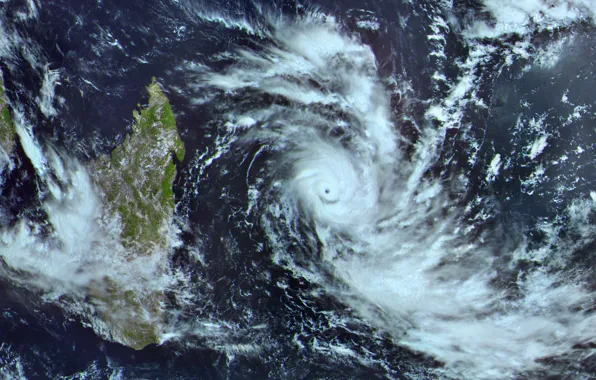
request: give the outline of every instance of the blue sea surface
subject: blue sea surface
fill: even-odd
[[[138,351],[97,337],[87,320],[72,316],[56,305],[44,302],[40,290],[25,288],[1,274],[11,270],[0,255],[0,379],[339,379],[434,378],[441,363],[430,356],[397,345],[391,335],[364,323],[350,304],[325,292],[322,286],[272,261],[273,249],[260,225],[260,216],[241,214],[249,200],[248,174],[254,161],[263,164],[275,154],[255,143],[247,152],[226,151],[197,179],[197,157],[204,152],[212,153],[218,130],[212,115],[226,113],[205,101],[189,72],[180,68],[192,64],[218,73],[236,63],[224,53],[244,48],[260,51],[273,41],[241,26],[267,29],[270,18],[298,20],[311,9],[337,18],[346,32],[355,34],[373,50],[380,76],[407,78],[410,100],[394,91],[389,98],[395,119],[407,114],[398,124],[404,151],[414,157],[414,144],[421,135],[419,125],[439,122],[428,119],[427,109],[448,95],[452,88],[433,79],[440,71],[448,84],[468,73],[464,64],[472,49],[454,27],[444,26],[440,39],[427,37],[436,34],[436,17],[455,18],[464,26],[472,13],[483,14],[477,1],[455,1],[450,13],[434,1],[416,2],[379,0],[298,2],[287,0],[258,1],[156,0],[137,1],[93,0],[45,0],[40,2],[10,0],[0,3],[0,23],[6,39],[18,40],[19,48],[0,56],[8,98],[34,125],[35,138],[64,150],[84,163],[106,153],[123,140],[133,120],[132,111],[147,100],[146,87],[154,77],[162,84],[175,112],[181,137],[189,154],[179,165],[174,191],[187,220],[170,265],[186,272],[193,280],[195,305],[180,305],[173,299],[166,307],[178,311],[179,322],[218,320],[232,321],[232,345],[263,347],[250,355],[222,349],[207,338],[182,331],[177,338]],[[462,124],[473,125],[468,135],[454,129],[448,130],[439,158],[427,175],[445,182],[464,171],[469,183],[454,202],[474,204],[468,217],[471,225],[489,208],[494,211],[474,233],[480,240],[486,231],[495,232],[488,239],[542,244],[548,238],[534,227],[535,220],[553,221],[573,199],[595,190],[596,113],[592,108],[573,119],[574,104],[595,104],[596,69],[595,28],[587,22],[570,27],[536,32],[530,39],[537,49],[573,34],[555,65],[530,65],[532,58],[506,57],[518,37],[481,41],[493,51],[476,69],[475,96],[484,103],[462,102]],[[16,151],[16,169],[6,175],[0,193],[0,227],[9,228],[22,219],[44,220],[36,171],[20,144]],[[581,146],[587,152],[559,165],[549,164],[541,181],[529,183],[537,164],[528,159],[527,147],[538,135],[516,127],[541,115],[550,146],[540,158],[549,163]],[[55,89],[56,118],[43,114],[38,99],[47,70],[58,70],[60,79]],[[591,272],[596,268],[593,244],[582,247],[570,260],[570,266]],[[367,353],[367,362],[316,349],[321,341]],[[497,152],[504,158],[500,177],[488,182],[486,169]],[[190,247],[201,247],[203,265],[198,265]],[[258,101],[266,107],[283,101],[261,97]],[[445,57],[436,57],[436,41],[440,41]],[[583,374],[593,375],[594,364],[586,363]],[[299,257],[305,247],[293,246]],[[267,325],[265,333],[253,326]],[[570,103],[559,101],[565,93]],[[573,237],[574,230],[560,232]],[[320,253],[308,252],[308,259]]]

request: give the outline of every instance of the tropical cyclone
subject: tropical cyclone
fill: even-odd
[[[486,233],[487,239],[475,239],[470,228],[486,228],[485,222],[471,223],[456,189],[469,188],[468,172],[447,180],[435,173],[435,165],[446,166],[441,156],[448,130],[425,121],[416,126],[421,134],[410,141],[399,125],[404,116],[392,115],[390,97],[408,93],[407,85],[394,78],[381,78],[373,52],[357,38],[343,32],[332,20],[315,15],[282,24],[271,32],[272,45],[231,54],[237,61],[220,72],[203,71],[197,83],[212,96],[212,109],[223,110],[216,118],[231,140],[240,133],[239,145],[244,144],[248,156],[256,143],[266,147],[274,159],[255,156],[249,172],[262,174],[254,182],[255,203],[260,207],[261,223],[273,251],[273,261],[298,276],[321,285],[330,294],[347,304],[372,326],[389,333],[396,344],[437,359],[444,367],[439,370],[453,378],[496,379],[534,371],[559,371],[546,366],[548,358],[582,358],[576,347],[591,347],[596,319],[588,310],[593,303],[593,291],[569,271],[547,268],[552,261],[566,262],[567,250],[548,247],[549,259],[538,247],[515,241],[507,249],[493,243],[492,231]],[[573,246],[561,238],[561,247]],[[537,264],[526,271],[527,261]],[[395,83],[395,88],[385,87],[382,83]],[[463,90],[457,85],[453,96]],[[570,218],[578,213],[571,207]],[[432,106],[425,116],[433,116]],[[413,112],[405,107],[405,116]]]

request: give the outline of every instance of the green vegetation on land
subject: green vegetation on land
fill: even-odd
[[[6,154],[10,155],[14,149],[15,143],[16,133],[15,126],[12,120],[10,110],[6,96],[5,91],[4,82],[1,74],[0,76],[0,147]]]
[[[185,148],[178,134],[174,115],[168,99],[155,79],[147,88],[150,96],[147,106],[133,113],[134,119],[131,132],[120,145],[115,148],[109,156],[102,157],[95,163],[93,173],[95,180],[102,192],[107,218],[117,217],[121,225],[121,241],[127,252],[128,260],[170,250],[169,228],[174,214],[175,200],[172,188],[176,173],[176,160],[183,161]],[[92,300],[98,304],[101,318],[109,324],[114,339],[135,349],[141,349],[150,343],[158,343],[159,329],[163,317],[160,306],[164,297],[161,292],[150,292],[136,295],[133,291],[121,289],[113,279],[106,278],[105,283],[91,291]]]
[[[163,298],[163,293],[151,292],[147,294],[136,294],[131,290],[122,290],[114,280],[106,277],[102,284],[95,284],[90,290],[91,302],[95,304],[100,317],[109,327],[113,340],[138,350],[142,349],[150,344],[159,343],[159,335],[163,317],[160,306]]]
[[[167,240],[164,228],[170,223],[175,205],[174,194],[172,188],[176,173],[175,157],[180,161],[184,158],[185,150],[177,131],[175,118],[168,100],[155,80],[148,88],[150,96],[149,103],[146,108],[134,112],[134,121],[131,134],[127,136],[124,142],[113,150],[110,156],[103,157],[96,168],[96,176],[105,196],[107,206],[113,214],[118,214],[122,225],[122,241],[124,246],[139,255],[148,255],[156,250],[167,249],[164,245]]]

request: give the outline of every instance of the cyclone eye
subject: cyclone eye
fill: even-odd
[[[319,194],[317,194],[321,201],[322,201],[327,204],[331,204],[335,203],[340,200],[339,199],[339,195],[336,190],[331,186],[322,186],[317,190]]]

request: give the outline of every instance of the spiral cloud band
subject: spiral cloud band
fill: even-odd
[[[540,268],[518,279],[516,295],[496,284],[499,277],[509,275],[523,258],[539,261],[538,254],[523,243],[503,255],[500,249],[467,236],[465,212],[452,198],[444,179],[433,177],[431,169],[444,138],[444,131],[432,125],[420,126],[421,135],[411,146],[409,157],[399,146],[408,140],[401,135],[398,121],[393,120],[389,108],[391,94],[379,76],[374,53],[355,36],[347,35],[332,18],[311,14],[298,21],[280,21],[259,47],[234,53],[238,62],[219,72],[200,72],[201,87],[214,96],[208,101],[227,111],[220,122],[230,139],[241,145],[261,144],[272,155],[251,169],[252,183],[263,226],[275,251],[274,260],[298,275],[315,282],[357,312],[368,323],[391,334],[396,343],[438,358],[451,375],[488,379],[542,368],[541,358],[566,354],[573,346],[594,340],[596,317],[583,312],[580,305],[588,303],[593,295],[564,274]],[[289,252],[293,246],[313,253],[305,259]],[[464,175],[455,181],[454,187],[465,185]],[[396,77],[384,83],[400,83]],[[573,297],[563,296],[573,288]]]

